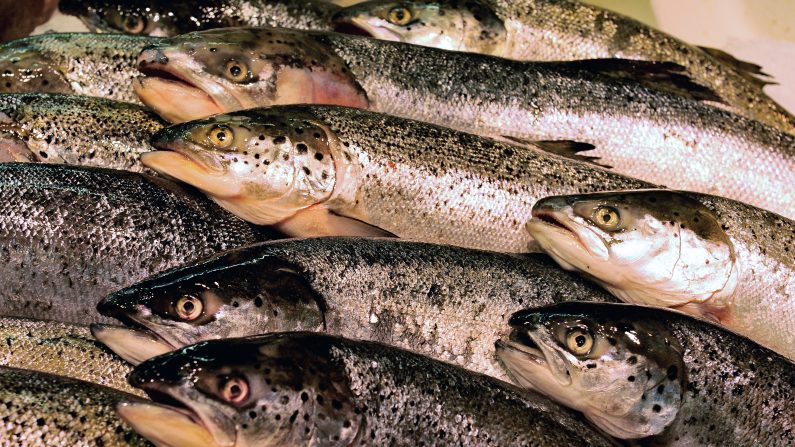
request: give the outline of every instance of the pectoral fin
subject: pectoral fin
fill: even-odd
[[[508,136],[503,136],[503,138],[512,144],[539,150],[567,158],[592,164],[604,168],[609,169],[613,167],[597,162],[601,158],[580,153],[595,149],[594,145],[587,143],[568,140],[528,140],[516,137]]]

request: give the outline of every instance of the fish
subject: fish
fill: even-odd
[[[615,444],[572,413],[539,395],[528,393],[500,381],[406,351],[375,343],[351,340],[310,333],[288,333],[262,337],[204,342],[150,360],[136,367],[129,382],[149,393],[155,402],[122,403],[118,409],[118,414],[141,434],[159,445],[247,446],[415,445],[464,446],[522,445],[552,446],[569,445],[611,446]]]
[[[96,304],[108,294],[160,271],[231,248],[265,240],[267,235],[219,208],[201,194],[166,180],[130,172],[52,164],[28,163],[2,163],[0,167],[0,233],[0,315],[54,320],[68,323],[85,324],[110,320],[101,318],[95,309]]]
[[[709,105],[715,93],[682,75],[675,64],[611,59],[561,62],[519,62],[493,57],[339,34],[260,28],[234,28],[193,33],[165,40],[142,51],[139,68],[146,77],[136,79],[134,87],[142,101],[170,121],[177,122],[247,108],[296,103],[326,104],[355,107],[436,124],[505,141],[567,140],[591,144],[594,148],[584,153],[617,172],[658,185],[724,196],[793,218],[795,211],[795,136]]]
[[[221,1],[203,0],[196,1],[182,0],[171,1],[155,0],[62,0],[59,4],[59,9],[65,14],[78,17],[92,32],[124,33],[133,35],[166,36],[174,36],[194,31],[239,26],[269,26],[299,29],[332,30],[331,17],[341,9],[332,2],[321,0],[225,0]]]
[[[100,167],[155,174],[143,167],[138,160],[141,153],[155,150],[148,142],[152,134],[166,126],[166,122],[158,117],[155,113],[139,105],[89,96],[39,93],[21,93],[17,94],[0,94],[0,162],[41,162]]]
[[[132,88],[132,81],[137,75],[137,57],[144,47],[159,42],[157,37],[85,33],[47,33],[28,37],[0,44],[0,93],[59,93],[102,97],[126,102],[141,103]]]
[[[580,272],[593,279],[623,301],[673,308],[714,321],[759,343],[791,359],[795,359],[795,319],[788,310],[795,307],[795,222],[764,210],[721,197],[670,190],[645,190],[548,197],[537,202],[527,228],[543,250],[549,254],[565,269]]]
[[[95,327],[94,336],[134,365],[153,356],[202,341],[288,331],[313,331],[394,345],[502,379],[508,379],[494,357],[493,342],[507,332],[507,320],[514,311],[565,300],[618,302],[616,298],[592,283],[558,268],[547,256],[539,254],[513,255],[393,239],[337,238],[311,238],[266,242],[236,249],[152,277],[108,296],[98,304],[99,313],[125,322],[127,329]],[[138,340],[142,337],[160,340],[144,349]]]
[[[497,342],[497,354],[518,382],[580,412],[600,429],[617,438],[635,440],[641,445],[712,445],[735,446],[747,445],[786,446],[795,442],[791,428],[795,419],[791,398],[795,381],[795,365],[786,358],[728,330],[679,312],[659,308],[610,303],[577,303],[571,302],[518,312],[511,318],[512,334]]]
[[[283,106],[236,112],[165,128],[152,136],[151,143],[159,150],[141,155],[141,163],[152,170],[195,186],[224,208],[254,225],[270,225],[289,236],[390,236],[497,251],[522,252],[537,250],[524,226],[530,218],[533,202],[558,191],[648,188],[651,184],[622,176],[592,165],[535,149],[547,144],[575,157],[580,146],[572,142],[541,142],[519,147],[425,123],[356,109],[333,106]]]
[[[0,344],[0,366],[38,371],[44,373],[68,377],[102,385],[131,394],[138,394],[144,397],[139,390],[131,387],[126,381],[126,377],[132,369],[131,365],[116,355],[95,339],[87,326],[50,321],[5,317],[0,317],[0,339],[5,341]]]
[[[0,366],[0,418],[3,422],[0,426],[0,435],[3,445],[34,447],[65,446],[78,446],[115,447],[152,446],[149,442],[137,434],[117,416],[115,409],[120,402],[143,402],[140,398],[117,390],[87,382],[38,372]]]
[[[691,45],[675,37],[626,16],[582,2],[551,0],[490,0],[466,2],[455,0],[423,0],[393,1],[373,0],[351,6],[338,12],[332,19],[336,31],[450,50],[471,52],[524,61],[549,61],[615,58],[675,63],[685,68],[685,73],[699,83],[715,91],[729,109],[748,118],[756,120],[791,134],[795,133],[795,117],[764,92],[764,86],[775,83],[758,65],[740,60],[721,50]]]

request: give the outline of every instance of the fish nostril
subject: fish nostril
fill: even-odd
[[[157,62],[164,65],[168,63],[169,59],[162,51],[158,50],[155,57],[156,57],[156,62]]]

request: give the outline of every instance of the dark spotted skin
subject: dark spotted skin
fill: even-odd
[[[92,30],[143,35],[173,36],[189,32],[217,28],[240,26],[266,26],[313,30],[331,30],[329,19],[340,7],[323,0],[177,0],[64,0],[59,3],[59,9],[66,14],[77,16]]]
[[[94,305],[106,295],[155,273],[220,251],[261,240],[262,236],[258,231],[222,210],[203,196],[167,181],[128,172],[45,164],[28,163],[24,164],[0,164],[0,275],[0,315],[43,318],[66,322],[85,323],[101,321]]]
[[[132,395],[98,385],[77,380],[30,371],[1,367],[0,372],[0,445],[7,446],[47,447],[52,446],[108,447],[119,446],[152,446],[149,442],[133,432],[131,428],[116,416],[115,406],[121,401],[139,400]]]
[[[205,411],[214,417],[223,403],[217,396],[218,382],[228,376],[245,378],[252,390],[251,396],[225,417],[232,420],[238,428],[237,440],[252,445],[403,445],[542,446],[585,445],[600,446],[613,444],[574,415],[543,397],[525,392],[502,382],[412,353],[380,344],[342,339],[319,334],[288,333],[254,338],[206,342],[147,361],[136,368],[130,378],[132,384],[144,388],[165,389],[192,402],[214,397]],[[271,442],[255,441],[267,436],[277,438]]]
[[[150,136],[166,124],[152,111],[138,105],[93,97],[71,95],[34,93],[30,94],[0,94],[0,151],[4,140],[7,145],[12,140],[27,147],[30,161],[68,164],[140,171],[146,170],[138,161],[140,154],[153,150],[149,143]]]

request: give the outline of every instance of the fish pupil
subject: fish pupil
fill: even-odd
[[[241,73],[242,72],[240,68],[240,67],[235,65],[235,66],[230,67],[230,74],[235,77],[238,77]]]
[[[586,341],[585,337],[582,335],[578,335],[575,339],[575,342],[579,348],[585,345]]]
[[[229,390],[232,397],[237,397],[239,396],[241,391],[239,386],[237,385],[232,385]]]
[[[187,313],[189,313],[193,311],[194,309],[194,305],[192,302],[188,301],[186,301],[183,305],[183,310]]]

